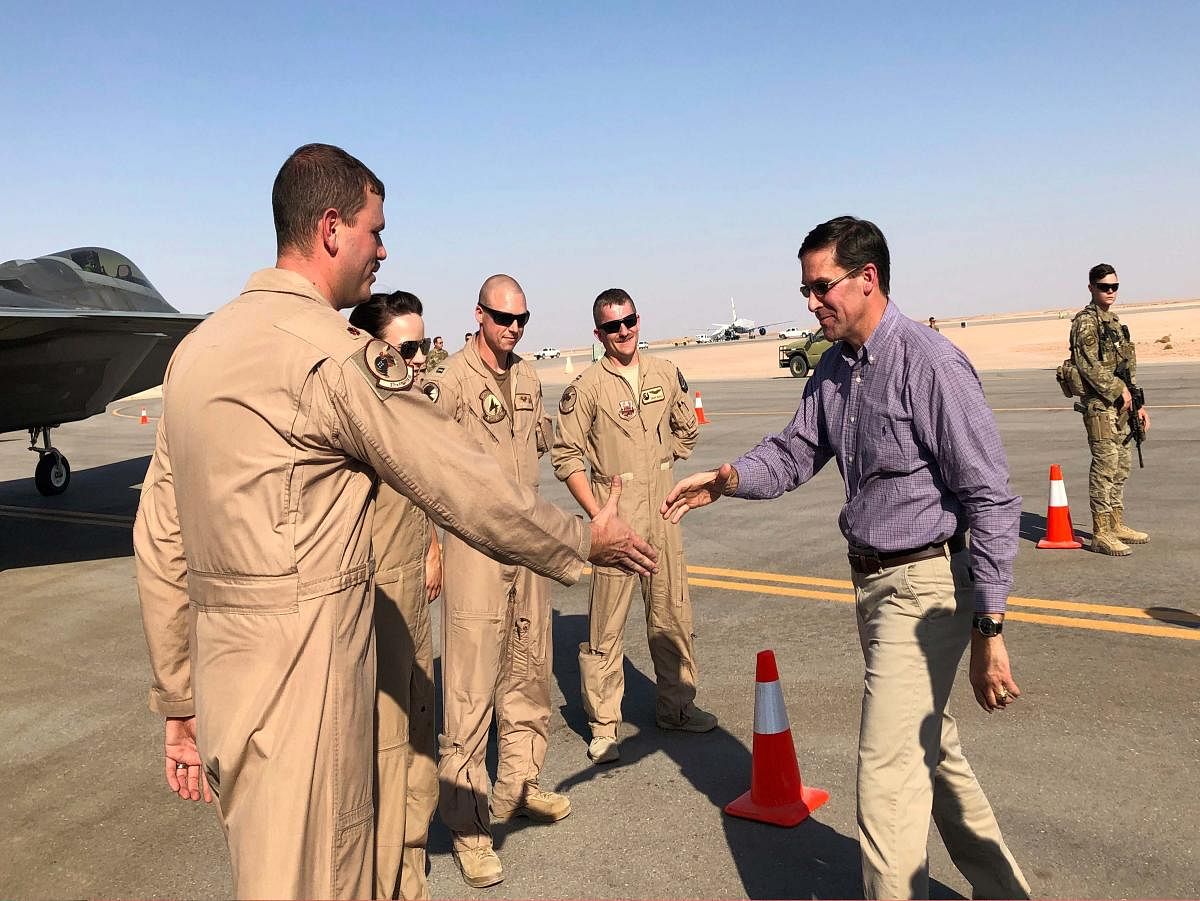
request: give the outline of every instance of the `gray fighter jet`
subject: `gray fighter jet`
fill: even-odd
[[[27,429],[31,447],[40,457],[35,472],[35,486],[44,496],[65,492],[70,479],[70,467],[64,455],[50,444],[50,429],[100,413],[111,401],[161,384],[166,365],[177,344],[205,317],[180,313],[170,306],[128,257],[101,247],[81,247],[29,260],[15,260],[0,264],[0,433]]]

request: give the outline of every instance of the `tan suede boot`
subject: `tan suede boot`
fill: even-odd
[[[1114,533],[1114,522],[1112,514],[1093,514],[1093,537],[1089,550],[1111,556],[1127,556],[1131,554],[1131,549]]]
[[[1145,544],[1149,542],[1150,536],[1146,533],[1132,528],[1123,521],[1123,507],[1113,507],[1112,514],[1115,526],[1113,533],[1126,544]]]
[[[543,790],[535,783],[526,786],[523,798],[520,802],[503,802],[493,798],[491,805],[491,814],[494,822],[507,822],[518,816],[523,816],[540,823],[552,823],[562,819],[571,813],[571,802],[565,795],[551,791]]]
[[[464,880],[470,887],[481,888],[491,886],[502,882],[504,878],[503,866],[491,845],[473,847],[452,847],[453,855],[460,868]]]

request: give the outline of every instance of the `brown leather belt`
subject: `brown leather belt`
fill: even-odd
[[[848,555],[849,564],[854,572],[865,575],[879,572],[883,569],[921,561],[945,555],[947,546],[951,554],[958,553],[966,548],[965,534],[956,534],[947,541],[933,543],[917,548],[893,552],[881,553],[873,549],[850,548]]]

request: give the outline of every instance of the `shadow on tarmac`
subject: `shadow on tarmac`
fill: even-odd
[[[6,538],[0,542],[0,570],[123,557],[132,555],[132,532],[126,523],[111,525],[0,515],[0,527]],[[92,513],[134,519],[140,496],[139,487],[145,476],[150,457],[143,456],[73,472],[70,487],[64,495],[44,497],[37,493],[32,477],[0,482],[0,506],[20,507],[47,513],[61,512],[67,515]]]
[[[1155,619],[1165,623],[1195,629],[1200,629],[1200,616],[1193,612],[1177,608],[1156,606],[1145,608],[1145,612]]]
[[[861,868],[858,842],[811,817],[793,829],[785,829],[722,815],[722,827],[747,898],[862,898]],[[741,741],[721,727],[700,736],[659,730],[654,723],[656,684],[625,659],[624,723],[638,728],[638,733],[620,741],[621,761],[599,767],[591,766],[554,787],[561,792],[659,752],[667,754],[693,788],[706,796],[714,806],[723,806],[746,790],[751,769],[751,754]],[[561,713],[569,726],[587,741],[591,736],[582,702],[577,648],[588,637],[588,620],[586,615],[564,615],[554,611],[555,675],[565,700]],[[933,898],[961,898],[948,887],[931,881]]]
[[[1022,511],[1020,516],[1019,531],[1019,538],[1035,544],[1046,536],[1047,530],[1046,516]],[[1081,528],[1072,522],[1073,530],[1077,540],[1090,542],[1093,536],[1090,530]]]

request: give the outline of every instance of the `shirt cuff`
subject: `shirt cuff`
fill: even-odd
[[[750,498],[746,476],[745,465],[740,470],[736,462],[730,464],[737,475],[738,482],[737,487],[731,496],[746,499]]]
[[[1006,610],[1008,593],[1004,586],[983,584],[977,582],[975,586],[975,612],[979,614],[1004,614]]]

